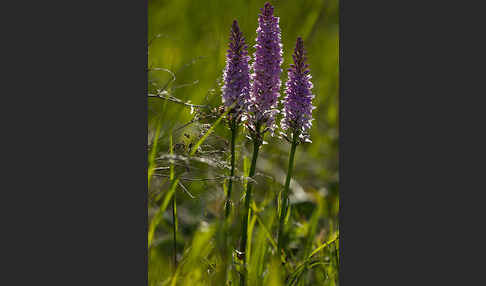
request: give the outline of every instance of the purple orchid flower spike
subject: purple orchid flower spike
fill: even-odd
[[[289,141],[291,141],[290,134],[299,136],[300,142],[311,142],[310,140],[309,131],[312,125],[312,110],[316,108],[312,104],[312,100],[314,96],[311,92],[313,85],[310,81],[311,77],[306,60],[303,40],[299,37],[296,44],[293,56],[292,54],[294,64],[291,64],[288,70],[288,80],[286,83],[285,97],[283,101],[284,109],[284,115],[280,126],[285,133],[281,134]]]
[[[281,85],[280,74],[282,72],[281,67],[283,60],[282,55],[281,32],[279,26],[279,18],[273,15],[274,9],[270,3],[266,3],[258,18],[259,25],[257,29],[257,35],[255,48],[254,61],[252,68],[253,72],[251,76],[252,82],[250,96],[249,111],[247,115],[247,125],[252,135],[259,135],[268,129],[273,133],[276,127],[274,121],[275,114],[278,112],[277,107],[279,93]],[[264,128],[263,132],[259,129]]]
[[[243,111],[245,111],[249,100],[250,83],[249,66],[248,61],[249,63],[250,58],[247,51],[247,45],[245,44],[245,40],[236,20],[234,20],[232,26],[230,37],[229,48],[227,51],[226,66],[223,72],[222,100],[224,105],[226,108],[233,107],[229,114],[231,117],[235,116],[239,118]]]

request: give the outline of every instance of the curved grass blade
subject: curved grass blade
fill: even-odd
[[[334,233],[331,237],[331,239],[326,242],[322,244],[313,251],[312,252],[289,276],[288,282],[287,285],[290,286],[296,285],[296,284],[302,276],[305,271],[321,264],[318,263],[324,263],[318,259],[319,260],[312,260],[312,257],[320,251],[334,243],[339,240],[339,233]]]
[[[234,104],[228,108],[227,109],[214,123],[207,131],[198,141],[194,146],[190,153],[190,156],[194,156],[197,151],[199,147],[207,138],[213,131],[215,128],[219,123],[228,113],[235,104]]]
[[[335,242],[335,241],[339,239],[339,234],[337,233],[335,233],[330,240],[324,243],[317,248],[308,256],[307,260],[308,260],[314,255],[320,251],[324,248],[330,245]]]
[[[253,212],[260,226],[261,226],[265,233],[267,238],[274,249],[277,250],[277,244],[275,240],[273,238],[270,231],[269,230],[262,220],[259,214],[253,209]]]

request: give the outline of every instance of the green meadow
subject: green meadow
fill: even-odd
[[[312,78],[314,99],[313,124],[310,134],[312,142],[299,145],[296,152],[290,188],[290,211],[286,219],[284,252],[277,251],[277,237],[279,218],[279,197],[283,190],[287,172],[290,144],[276,136],[265,135],[265,144],[261,147],[254,177],[248,178],[252,155],[252,144],[245,129],[240,127],[235,145],[235,176],[231,195],[232,209],[230,217],[226,220],[224,210],[230,165],[230,129],[220,108],[222,77],[232,21],[237,19],[248,45],[249,53],[253,58],[258,14],[266,1],[220,0],[194,1],[184,0],[149,0],[148,7],[148,200],[148,278],[150,286],[167,285],[240,285],[240,275],[245,272],[247,285],[339,285],[339,172],[339,2],[335,0],[270,1],[280,21],[283,48],[282,81],[281,95],[283,99],[285,83],[297,36],[303,37]],[[243,266],[239,246],[245,187],[249,181],[253,184],[251,211],[248,222],[248,248],[246,252],[247,266]]]

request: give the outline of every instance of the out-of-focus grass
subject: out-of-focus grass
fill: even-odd
[[[237,248],[240,235],[239,217],[244,180],[235,182],[232,197],[234,203],[232,217],[227,227],[222,222],[224,215],[224,176],[229,175],[229,130],[222,121],[196,150],[196,144],[221,114],[214,110],[221,102],[220,82],[226,53],[230,26],[233,19],[237,19],[246,38],[251,55],[253,56],[258,14],[265,1],[221,0],[202,1],[174,0],[168,1],[150,0],[148,9],[149,65],[149,93],[173,97],[189,103],[209,107],[194,107],[158,98],[149,98],[149,173],[154,175],[149,179],[149,223],[154,218],[160,221],[153,228],[153,237],[149,251],[149,285],[225,285],[225,280],[232,280],[234,285],[239,285],[239,260],[236,253],[225,252],[225,240],[230,242],[229,249]],[[290,285],[294,277],[297,285],[337,285],[338,261],[338,240],[329,244],[308,259],[314,250],[335,238],[338,233],[339,186],[338,181],[338,86],[339,79],[338,0],[312,0],[288,1],[270,1],[275,8],[275,14],[280,17],[284,58],[282,78],[282,92],[296,38],[302,35],[308,54],[308,60],[313,78],[315,99],[314,119],[311,136],[313,143],[299,146],[296,153],[293,179],[291,183],[291,216],[288,221],[287,262],[284,267],[270,239],[275,238],[278,219],[276,197],[283,187],[290,145],[284,141],[267,136],[259,156],[254,194],[249,272],[249,285]],[[175,270],[172,261],[172,214],[169,210],[157,215],[171,187],[169,168],[169,135],[172,131],[174,140],[175,170],[181,185],[176,185],[178,225],[177,243],[179,266]],[[247,176],[252,147],[241,131],[236,143],[236,176]],[[200,119],[182,128],[193,119],[197,113]]]

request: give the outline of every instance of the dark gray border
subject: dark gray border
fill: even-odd
[[[1,7],[4,14],[13,15],[13,22],[2,25],[8,33],[3,33],[2,46],[11,48],[10,52],[4,52],[2,88],[10,89],[2,92],[2,115],[10,114],[2,119],[2,157],[2,221],[2,259],[4,263],[0,285],[147,285],[147,174],[147,102],[145,93],[147,85],[147,1],[122,1],[38,2],[20,3],[18,9]]]
[[[2,239],[7,240],[2,256],[7,262],[1,279],[10,279],[1,285],[26,285],[29,278],[37,284],[60,285],[147,285],[146,133],[147,105],[145,95],[147,84],[147,1],[87,2],[21,3],[18,9],[3,9],[15,17],[15,24],[4,26],[8,31],[1,42],[11,50],[3,53],[11,62],[2,63],[4,70],[3,114],[2,155]],[[482,258],[484,239],[481,235],[483,199],[478,197],[484,192],[484,105],[476,101],[485,97],[481,70],[471,69],[466,64],[482,66],[483,58],[481,10],[462,3],[432,5],[426,0],[417,5],[392,1],[364,1],[346,2],[346,18],[344,22],[344,0],[340,0],[340,276],[341,286],[366,285],[484,285],[481,263],[471,259],[471,255]],[[346,206],[346,233],[342,218]]]
[[[484,193],[484,121],[484,89],[483,73],[484,59],[483,29],[484,19],[480,7],[471,7],[473,1],[457,2],[424,1],[419,3],[387,1],[351,1],[340,0],[340,235],[341,263],[340,272],[341,286],[366,285],[484,285],[486,280],[481,270],[484,251],[484,214],[484,199],[479,197]],[[346,217],[346,231],[344,232],[343,212]],[[343,19],[344,6],[346,6],[346,20]],[[343,245],[346,240],[346,255]]]

